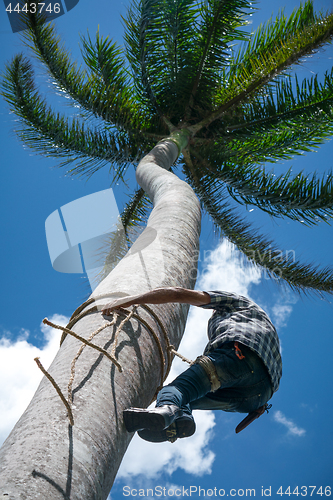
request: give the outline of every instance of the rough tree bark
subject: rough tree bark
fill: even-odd
[[[150,403],[161,380],[161,364],[156,343],[146,329],[134,319],[125,325],[119,337],[116,356],[122,367],[122,373],[104,356],[89,347],[85,348],[77,363],[75,381],[73,387],[75,425],[70,427],[65,407],[45,376],[31,402],[0,450],[0,499],[13,500],[103,500],[107,498],[123,456],[132,437],[124,428],[122,410],[131,406],[145,407]],[[158,286],[173,286],[194,288],[200,229],[200,207],[197,199],[189,186],[167,170],[178,157],[178,148],[175,142],[168,140],[158,144],[140,163],[137,169],[137,180],[152,200],[154,207],[146,228],[129,253],[97,288],[93,294],[117,293],[134,294],[144,292]],[[163,323],[174,346],[178,346],[185,328],[188,306],[179,304],[166,304],[152,307]],[[81,343],[68,335],[48,370],[66,395],[71,363]],[[86,338],[106,321],[99,312],[88,315],[74,325],[73,331]],[[93,341],[100,346],[109,349],[115,332],[114,326],[102,331]],[[139,313],[162,338],[152,318],[141,309]],[[101,306],[110,300],[105,299],[97,302]],[[165,342],[161,337],[161,342],[165,352]]]

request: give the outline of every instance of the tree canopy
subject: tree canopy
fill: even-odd
[[[17,55],[7,67],[2,79],[2,93],[13,112],[20,118],[19,137],[38,153],[58,158],[70,174],[89,176],[106,165],[115,180],[122,179],[129,165],[136,166],[158,141],[182,131],[188,135],[188,141],[172,170],[179,170],[198,196],[222,236],[228,238],[252,262],[266,269],[269,274],[299,292],[333,292],[333,270],[302,263],[282,255],[272,240],[253,227],[234,206],[230,197],[241,205],[253,205],[275,217],[289,218],[296,222],[310,225],[329,221],[333,214],[333,172],[324,175],[297,173],[277,174],[266,166],[315,149],[333,134],[333,69],[328,70],[321,79],[317,76],[301,81],[293,74],[297,63],[333,40],[333,13],[314,13],[312,2],[308,0],[287,17],[282,12],[252,33],[247,29],[247,16],[256,9],[250,0],[134,0],[123,20],[125,29],[124,46],[97,32],[93,40],[89,34],[81,40],[84,68],[72,61],[52,24],[45,23],[41,15],[26,13],[24,39],[63,95],[70,98],[72,105],[80,110],[80,115],[69,117],[53,110],[37,89],[31,62],[24,54]],[[126,231],[140,222],[151,206],[143,190],[138,189],[123,211],[122,221]]]

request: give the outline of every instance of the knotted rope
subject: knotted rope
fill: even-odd
[[[72,409],[73,402],[72,391],[73,382],[74,382],[76,362],[86,346],[95,349],[108,358],[117,368],[119,372],[122,372],[122,368],[116,357],[116,351],[119,334],[126,322],[133,318],[143,325],[153,338],[157,346],[161,362],[161,382],[152,401],[156,398],[156,395],[161,388],[171,369],[172,355],[176,355],[185,362],[191,364],[194,362],[179,354],[170,342],[167,333],[163,324],[155,312],[148,305],[133,306],[131,311],[121,308],[114,311],[112,321],[109,321],[101,326],[96,330],[86,339],[71,330],[74,324],[85,316],[93,313],[99,311],[96,305],[88,309],[85,308],[95,301],[111,296],[107,294],[94,297],[89,299],[77,308],[72,315],[68,324],[64,327],[53,323],[46,318],[42,322],[52,327],[63,331],[60,343],[60,347],[68,334],[81,341],[81,345],[71,364],[71,371],[67,389],[67,401],[55,380],[42,365],[38,358],[35,358],[37,365],[56,390],[67,410],[70,423],[70,425],[74,426],[74,419]],[[103,330],[116,324],[118,316],[124,316],[116,330],[111,348],[111,355],[106,350],[91,342],[93,338]],[[137,313],[138,306],[142,308],[152,317],[161,333],[166,345],[166,356],[164,356],[162,345],[159,337],[148,323],[141,317]]]

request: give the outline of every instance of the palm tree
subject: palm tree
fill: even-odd
[[[333,293],[333,271],[327,268],[322,269],[283,257],[271,241],[242,219],[228,199],[228,195],[242,205],[253,205],[275,217],[286,217],[309,225],[328,220],[333,214],[332,173],[320,179],[316,174],[292,176],[291,170],[283,176],[268,172],[264,166],[310,150],[332,135],[333,74],[327,71],[321,84],[317,77],[301,82],[289,73],[293,65],[331,40],[333,35],[333,14],[315,14],[310,0],[287,18],[282,14],[250,35],[245,31],[246,15],[252,8],[249,0],[173,0],[135,0],[125,19],[125,49],[97,33],[95,41],[88,36],[82,40],[85,71],[73,63],[58,39],[54,27],[45,24],[41,17],[27,13],[25,38],[58,87],[81,111],[74,119],[54,112],[41,97],[35,85],[31,63],[22,55],[16,56],[7,68],[2,82],[2,93],[21,122],[19,135],[26,144],[44,155],[60,158],[71,174],[89,175],[108,164],[114,180],[121,179],[129,165],[136,165],[139,188],[123,211],[122,221],[130,243],[133,228],[150,209],[149,199],[155,204],[146,228],[135,244],[140,249],[145,248],[150,263],[149,276],[126,256],[101,283],[95,293],[108,294],[112,292],[137,293],[148,290],[150,285],[194,287],[193,267],[198,246],[199,214],[195,193],[223,236],[229,239],[253,263],[298,292]],[[75,426],[69,425],[61,401],[45,379],[0,452],[0,493],[23,498],[28,490],[31,498],[106,498],[130,438],[123,428],[121,414],[123,407],[148,405],[167,369],[167,363],[157,363],[159,349],[148,327],[134,319],[127,322],[119,336],[116,355],[123,369],[122,373],[91,349],[85,349],[76,366],[82,381],[73,389]],[[170,336],[171,344],[178,346],[186,321],[187,307],[167,305],[154,309]],[[68,335],[49,370],[61,387],[66,388],[69,366],[77,350],[77,341]],[[104,323],[102,316],[94,311],[78,320],[72,330],[86,337]],[[148,244],[152,228],[160,238],[163,254],[163,270]],[[115,334],[111,326],[99,334],[99,345],[109,346]],[[142,317],[157,331],[151,315],[143,310]],[[162,359],[167,360],[165,341],[162,336]],[[178,170],[187,182],[180,181],[174,173]]]

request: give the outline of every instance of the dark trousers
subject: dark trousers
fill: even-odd
[[[207,354],[214,364],[221,386],[217,391],[211,393],[211,386],[208,376],[203,368],[197,363],[191,366],[170,384],[166,386],[158,393],[156,406],[161,406],[167,404],[173,404],[183,409],[185,413],[191,413],[192,409],[213,410],[223,410],[229,412],[249,413],[255,410],[267,402],[273,394],[271,381],[267,369],[256,353],[243,344],[238,344],[240,351],[236,349],[234,342],[227,342],[217,349]]]

